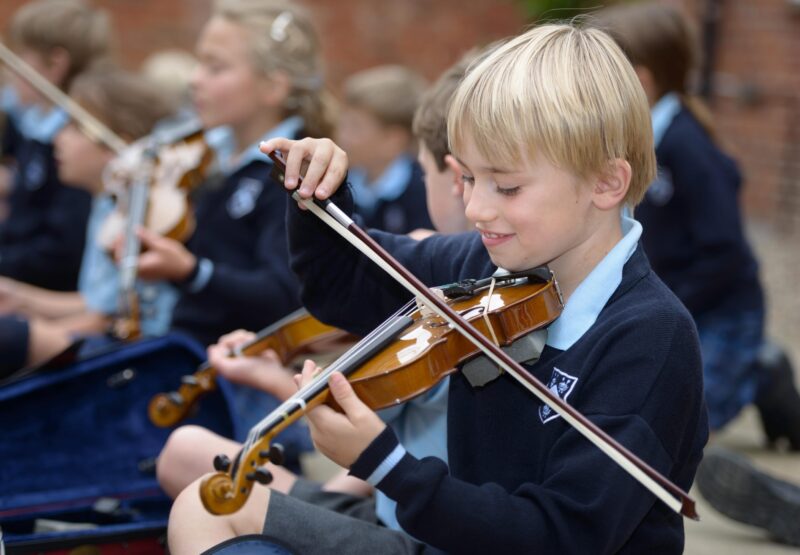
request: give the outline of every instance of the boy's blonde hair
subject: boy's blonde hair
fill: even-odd
[[[104,11],[93,8],[81,0],[37,0],[22,6],[14,15],[9,30],[10,40],[15,47],[30,49],[46,55],[56,48],[63,48],[70,55],[70,67],[63,83],[58,84],[67,91],[72,80],[98,60],[109,55],[111,29],[108,14]]]
[[[348,78],[344,85],[344,98],[347,105],[367,111],[385,125],[399,125],[411,131],[414,114],[426,85],[423,78],[408,68],[396,64],[376,67],[359,72]]]
[[[284,0],[215,0],[214,14],[240,26],[248,33],[247,37],[250,42],[254,68],[264,74],[276,71],[286,72],[290,80],[292,88],[285,104],[287,115],[299,115],[303,117],[306,131],[311,137],[331,136],[336,103],[324,87],[319,40],[307,12],[295,3]]]
[[[74,100],[118,135],[128,140],[132,141],[149,134],[158,121],[171,115],[174,108],[171,96],[163,91],[154,83],[140,75],[116,68],[102,67],[85,72],[75,79],[70,89],[70,95]]]
[[[621,50],[607,34],[596,29],[584,29],[571,24],[552,24],[535,27],[495,49],[469,71],[453,98],[448,115],[448,134],[451,147],[454,151],[462,150],[468,133],[483,156],[502,165],[517,165],[524,156],[533,157],[538,151],[555,165],[584,178],[607,171],[612,160],[625,159],[631,164],[632,176],[625,202],[633,206],[640,201],[655,175],[656,166],[650,115],[647,99],[633,68]]]

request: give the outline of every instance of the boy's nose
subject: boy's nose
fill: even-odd
[[[466,188],[464,193],[465,209],[465,215],[468,220],[473,223],[492,221],[496,216],[496,211],[489,197],[487,185],[477,184]]]

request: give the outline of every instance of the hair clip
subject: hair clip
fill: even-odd
[[[291,22],[293,18],[292,14],[288,11],[284,11],[277,16],[273,22],[270,31],[270,37],[277,42],[283,42],[287,37],[286,29]]]

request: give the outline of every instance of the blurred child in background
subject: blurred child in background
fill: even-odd
[[[83,132],[80,122],[71,120],[56,135],[54,143],[58,177],[65,184],[88,192],[94,200],[87,232],[86,243],[77,292],[52,291],[6,278],[0,278],[0,310],[8,315],[0,318],[0,327],[5,331],[0,349],[4,355],[2,365],[7,373],[27,365],[39,364],[66,348],[78,335],[97,335],[106,332],[118,308],[119,274],[110,254],[99,245],[101,225],[114,209],[114,202],[104,191],[103,171],[116,155],[107,145],[97,143]],[[172,106],[165,94],[141,77],[111,68],[104,68],[85,73],[75,78],[70,88],[72,99],[125,141],[133,141],[149,133],[157,121],[171,114]],[[171,310],[176,298],[175,293],[163,292],[164,284],[141,287],[140,304],[141,326],[144,335],[160,335],[167,331]]]
[[[430,228],[431,224],[426,205],[424,185],[420,167],[414,162],[415,148],[411,126],[415,110],[425,86],[423,79],[407,68],[400,66],[380,66],[360,72],[348,78],[344,85],[344,102],[337,128],[337,140],[348,153],[352,166],[348,179],[353,189],[358,212],[362,216],[367,227],[398,233],[406,233],[419,228]]]
[[[76,287],[91,200],[85,191],[66,186],[58,180],[53,154],[52,139],[67,121],[66,113],[53,105],[24,79],[15,75],[11,79],[20,107],[24,110],[15,129],[20,133],[11,152],[15,170],[9,198],[9,216],[0,226],[0,275],[54,290],[74,291]],[[24,5],[14,14],[9,31],[10,43],[20,58],[58,88],[66,92],[75,78],[108,54],[111,30],[107,15],[79,0],[38,0]]]

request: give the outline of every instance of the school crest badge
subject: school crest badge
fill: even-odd
[[[255,208],[258,197],[263,189],[263,185],[260,181],[250,178],[242,178],[236,190],[229,199],[227,205],[227,210],[232,219],[238,219],[250,213]]]
[[[649,185],[646,194],[647,199],[656,206],[664,206],[671,200],[674,194],[674,186],[671,174],[666,168],[659,168],[656,179]]]
[[[565,402],[578,380],[578,378],[570,375],[554,367],[553,372],[547,386],[550,391]],[[540,419],[543,424],[560,416],[559,414],[548,405],[544,404],[539,409],[539,413]]]

